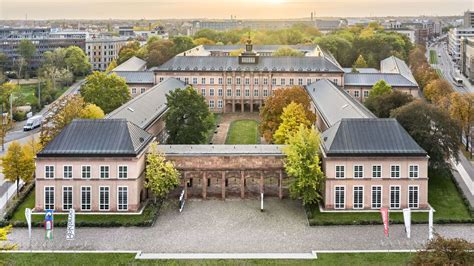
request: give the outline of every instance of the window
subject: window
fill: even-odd
[[[309,85],[311,84],[311,80],[312,79],[308,78],[306,84]]]
[[[231,85],[232,83],[232,78],[227,78],[227,85]]]
[[[419,172],[418,165],[409,165],[409,178],[418,178],[419,176]]]
[[[357,178],[363,178],[363,166],[361,165],[355,165],[354,168],[354,176],[352,177]]]
[[[201,84],[206,84],[206,78],[202,78],[201,80]]]
[[[380,186],[373,186],[372,189],[372,206],[371,204],[372,209],[377,209],[381,208],[382,202],[382,187]]]
[[[255,89],[254,92],[254,96],[257,96],[258,98],[259,93],[258,89]]]
[[[280,82],[281,85],[285,85],[285,79],[282,78]]]
[[[82,166],[82,178],[88,179],[91,178],[91,166]]]
[[[392,174],[390,174],[391,178],[400,178],[400,165],[392,165],[391,166],[390,165],[391,169],[390,173]]]
[[[213,85],[214,83],[214,78],[210,78],[210,84]]]
[[[67,187],[63,187],[63,210],[67,210],[72,209],[73,197],[72,199],[73,195],[72,187],[70,186],[65,186]]]
[[[366,98],[369,96],[369,91],[363,91],[363,95],[365,99]]]
[[[242,90],[238,89],[236,91],[236,96],[240,97],[241,95],[241,91]]]
[[[265,89],[263,91],[263,96],[266,97],[268,96],[268,91],[269,90]]]
[[[99,186],[99,209],[104,211],[105,210],[109,210],[110,191],[110,188],[101,186],[100,188]]]
[[[63,177],[64,179],[68,179],[72,178],[72,166],[68,165],[66,166],[67,165],[63,166]]]
[[[81,187],[81,210],[88,211],[86,210],[91,210],[91,187]]]
[[[209,108],[212,108],[210,109],[214,108],[214,100],[210,100],[209,103]]]
[[[226,95],[230,97],[231,95],[232,97],[232,90],[231,89],[227,89]]]
[[[338,85],[338,79],[333,79],[334,84],[337,85]]]
[[[193,78],[193,84],[197,84],[197,78]]]
[[[354,91],[354,97],[358,98],[359,97],[360,97],[359,91]]]
[[[245,78],[245,85],[250,85],[250,79],[249,78]]]
[[[304,79],[300,78],[298,80],[298,85],[303,85],[303,80]]]
[[[214,89],[212,88],[210,89],[209,90],[209,96],[214,96]]]
[[[345,187],[341,186],[336,186],[335,189],[335,209],[344,209],[345,207]]]
[[[382,166],[380,165],[373,165],[372,168],[372,177],[375,178],[381,178],[381,170]]]
[[[141,88],[141,93],[143,93],[147,90],[145,88]]]
[[[266,85],[268,85],[268,79],[266,78],[263,79],[263,84]]]
[[[109,178],[110,174],[109,176],[110,171],[109,170],[109,166],[100,166],[100,178],[106,179]]]
[[[189,84],[189,77],[188,79],[186,76],[184,80],[185,84]]]
[[[336,168],[336,178],[345,178],[345,166],[341,165],[337,165]]]
[[[418,208],[419,206],[419,190],[418,186],[409,186],[408,189],[408,207],[411,208]]]
[[[136,88],[132,88],[132,94],[136,94]]]
[[[248,97],[250,96],[250,90],[249,89],[245,89],[245,96]]]
[[[391,186],[390,189],[390,208],[393,209],[399,209],[400,207],[400,186]]]
[[[118,188],[118,192],[117,197],[118,197],[117,201],[118,203],[118,207],[117,207],[119,211],[124,211],[128,210],[128,187],[123,186],[119,186]]]
[[[272,81],[272,85],[276,85],[276,78],[273,78]]]
[[[52,165],[46,165],[45,168],[45,178],[54,178],[54,173],[55,175],[54,171],[55,173],[54,166]]]
[[[364,198],[363,194],[363,190],[364,190],[363,186],[354,186],[353,189],[353,209],[363,209],[363,198]]]
[[[160,77],[159,80],[159,82],[162,82],[164,79],[164,77]]]
[[[236,83],[238,84],[236,85],[241,85],[241,78],[237,78]]]
[[[258,85],[259,84],[259,80],[260,79],[256,78],[254,80],[254,85]]]
[[[128,178],[128,166],[124,165],[120,166],[118,166],[118,178],[120,179],[124,179]]]
[[[294,79],[292,78],[290,78],[289,83],[290,85],[294,85]]]
[[[223,78],[218,78],[218,84],[221,85],[223,84]]]
[[[47,210],[53,210],[54,208],[54,198],[55,200],[54,193],[54,187],[52,186],[46,186],[48,187],[44,187],[44,209]]]
[[[206,96],[206,89],[204,88],[201,89],[201,94],[202,96]]]
[[[224,108],[223,107],[223,101],[222,100],[218,100],[218,106],[216,106],[220,109]]]
[[[223,89],[219,88],[221,89],[218,89],[218,96],[223,96]]]

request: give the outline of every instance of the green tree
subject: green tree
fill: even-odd
[[[468,241],[464,239],[457,238],[451,239],[444,238],[438,234],[432,239],[425,244],[424,248],[417,252],[411,263],[413,265],[470,265],[474,260],[474,254],[472,251],[474,248],[474,243]]]
[[[389,93],[384,93],[384,94],[372,97],[368,97],[364,102],[364,105],[373,113],[380,118],[386,118],[390,117],[391,111],[398,108],[403,106],[413,101],[413,96],[410,94],[396,90],[394,90]]]
[[[304,125],[304,126],[309,128],[311,125],[311,123],[306,116],[305,108],[299,103],[292,102],[284,108],[281,117],[282,122],[281,123],[273,136],[275,144],[286,144],[291,135],[296,133],[300,127],[300,125]]]
[[[296,57],[305,55],[301,52],[297,50],[290,47],[280,47],[282,48],[278,48],[273,54],[273,56],[280,57],[289,56]]]
[[[141,57],[139,56],[140,44],[138,41],[134,41],[127,44],[121,48],[118,55],[117,64],[119,65],[123,63],[132,57],[135,56]]]
[[[26,66],[31,63],[31,61],[36,53],[36,46],[29,40],[25,39],[21,40],[17,48],[17,52],[20,56],[20,59],[16,61],[18,68],[18,73],[19,79],[22,75],[22,72]]]
[[[204,97],[196,92],[197,91],[190,86],[184,89],[179,88],[166,95],[168,108],[165,119],[166,128],[169,134],[168,143],[173,144],[202,144],[207,142],[209,131],[213,128],[215,123],[213,114],[210,112]]]
[[[361,55],[359,55],[359,56],[355,62],[354,63],[353,67],[356,68],[367,68],[368,66],[368,65],[363,56]]]
[[[284,108],[292,102],[301,104],[305,110],[305,116],[313,125],[316,120],[316,116],[310,109],[311,105],[311,101],[304,88],[297,86],[294,87],[275,90],[273,94],[265,100],[265,104],[260,111],[261,122],[259,126],[260,132],[268,143],[272,142],[274,133],[279,127],[281,123],[281,118]]]
[[[375,97],[392,92],[392,87],[387,83],[383,80],[381,80],[374,84],[374,85],[370,91],[369,93],[369,97],[367,98]]]
[[[82,76],[86,74],[90,71],[91,68],[91,64],[90,64],[86,54],[85,53],[82,49],[76,46],[69,46],[69,47],[65,49],[65,63],[68,69],[69,70],[76,76]]]
[[[145,188],[150,189],[153,193],[155,197],[155,203],[157,198],[163,199],[167,196],[170,191],[179,185],[179,179],[180,173],[175,168],[172,162],[166,160],[164,155],[158,151],[158,147],[157,143],[153,143],[150,145],[150,149],[146,159],[146,175]]]
[[[285,170],[290,178],[289,192],[292,198],[301,198],[304,205],[317,203],[321,198],[321,191],[325,177],[320,166],[319,154],[318,156],[320,140],[319,135],[314,128],[308,128],[304,125],[300,125],[299,130],[289,138],[287,146],[283,148],[283,151],[286,156],[284,164]]]
[[[22,145],[15,141],[9,145],[9,146],[5,155],[1,158],[2,171],[5,179],[12,182],[16,182],[17,190],[17,196],[19,192],[19,183],[21,179],[25,182],[32,180],[35,169],[35,165],[34,158],[25,153],[25,149]]]
[[[86,77],[86,81],[81,90],[81,94],[86,102],[95,104],[101,108],[105,113],[109,113],[127,102],[131,97],[130,92],[125,80],[113,73],[114,74],[109,75],[105,73],[96,71]]]
[[[153,42],[149,42],[146,47],[147,53],[146,57],[147,65],[149,68],[154,66],[158,66],[164,63],[170,59],[175,55],[174,50],[174,45],[173,41],[169,40],[158,40]]]
[[[172,41],[174,43],[173,52],[174,54],[178,54],[188,50],[196,46],[195,45],[193,42],[193,39],[187,36],[177,36],[173,38]]]
[[[106,70],[105,71],[106,73],[110,73],[113,70],[118,66],[117,63],[118,62],[114,59],[108,66]]]
[[[397,120],[421,147],[427,152],[430,157],[430,165],[434,168],[445,167],[447,161],[451,158],[458,160],[458,152],[460,144],[461,129],[458,122],[452,119],[447,112],[433,105],[418,100],[410,103],[397,109],[393,110],[391,116],[397,119]]]

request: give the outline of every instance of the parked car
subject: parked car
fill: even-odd
[[[24,131],[27,131],[32,130],[36,128],[40,127],[43,121],[43,116],[41,115],[36,115],[38,116],[34,116],[28,119],[24,127],[23,128]]]

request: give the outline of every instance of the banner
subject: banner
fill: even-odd
[[[387,238],[389,235],[389,219],[388,208],[381,208],[380,211],[382,218],[384,226],[384,233]]]
[[[410,238],[411,234],[411,209],[409,208],[405,208],[404,210],[403,208],[403,213],[405,228],[407,235],[408,238]]]
[[[433,216],[434,212],[432,208],[430,208],[429,215],[429,239],[430,241],[433,237]]]
[[[75,211],[74,209],[70,209],[69,211],[68,218],[67,226],[66,239],[69,240],[74,240],[75,236]]]
[[[183,209],[185,204],[185,189],[183,189],[179,198],[179,212],[182,212]]]
[[[25,211],[25,216],[27,223],[28,227],[29,239],[31,239],[32,232],[31,225],[31,210],[30,208],[26,208]]]
[[[45,222],[44,227],[45,225],[46,233],[45,238],[49,240],[52,240],[53,238],[53,220],[54,222],[53,214],[53,210],[46,210],[45,218]]]

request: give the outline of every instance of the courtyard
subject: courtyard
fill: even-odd
[[[258,129],[260,118],[258,113],[226,113],[221,115],[219,123],[215,133],[212,139],[212,144],[233,144],[237,145],[242,144],[265,144],[264,140],[261,136]]]

